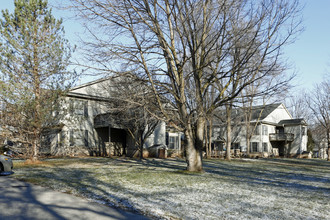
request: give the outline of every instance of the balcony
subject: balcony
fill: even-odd
[[[283,141],[292,142],[294,139],[294,134],[290,133],[271,133],[273,134],[269,134],[269,140],[272,141]]]

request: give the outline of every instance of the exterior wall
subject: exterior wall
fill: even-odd
[[[266,124],[259,124],[256,128],[255,134],[253,134],[250,140],[250,147],[252,142],[257,143],[258,143],[258,148],[257,152],[267,152],[271,152],[271,145],[269,141],[269,133],[275,133],[275,126],[270,125]],[[241,128],[239,133],[233,142],[234,143],[238,143],[240,148],[242,152],[246,152],[247,148],[246,143],[247,145],[246,136],[246,130],[245,126],[241,127]],[[263,143],[267,144],[267,148],[266,151],[265,151]],[[263,130],[263,127],[265,127],[265,130]]]
[[[161,122],[155,129],[153,133],[147,139],[144,145],[144,148],[148,148],[156,145],[163,146],[167,145],[166,144],[166,126],[165,122]]]
[[[274,132],[275,130],[275,126],[273,126],[266,124],[261,124],[261,141],[261,145],[262,147],[261,152],[265,152],[267,153],[272,152],[272,147],[269,138],[269,134]]]
[[[61,113],[65,115],[59,122],[60,124],[64,124],[63,128],[52,138],[51,145],[50,153],[53,155],[89,155],[99,147],[99,138],[95,129],[94,128],[94,118],[96,114],[100,113],[100,110],[95,110],[98,106],[95,101],[72,98],[67,97],[63,103]]]
[[[269,133],[275,133],[275,126],[264,124],[259,124],[255,129],[255,134],[253,134],[250,140],[250,147],[252,142],[257,143],[258,143],[258,148],[257,152],[264,152],[263,145],[263,143],[267,143],[267,152],[271,152],[271,145],[269,142]],[[239,147],[242,152],[247,152],[246,128],[244,124],[243,124],[238,128],[235,129],[240,132],[232,137],[233,143],[237,143]],[[222,128],[216,129],[213,130],[214,133],[213,138],[213,143],[217,137],[219,136],[225,138],[226,136],[225,129],[223,126]],[[267,130],[266,133],[263,133],[263,126],[265,126]]]
[[[250,151],[251,153],[256,152],[260,152],[258,153],[264,152],[268,153],[272,152],[272,146],[269,139],[269,134],[271,133],[275,133],[275,126],[267,124],[260,124],[257,126],[258,132],[258,133],[253,135],[251,138],[250,143]],[[251,143],[257,143],[258,147],[257,151],[253,151],[252,146],[253,144]],[[248,148],[245,145],[246,149]]]
[[[302,125],[296,125],[294,126],[288,126],[284,128],[284,132],[287,133],[293,133],[294,135],[294,140],[291,144],[289,148],[289,154],[297,154],[307,151],[307,127]]]
[[[277,123],[282,120],[291,119],[292,119],[292,117],[287,110],[283,104],[281,104],[272,112],[266,117],[262,120],[265,122]]]
[[[315,146],[313,150],[314,152],[314,157],[320,158],[323,159],[327,159],[327,152],[328,148],[327,139],[325,138],[320,138],[316,139],[318,140],[315,144]]]

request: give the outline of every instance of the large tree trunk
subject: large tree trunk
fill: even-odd
[[[185,120],[185,122],[184,122],[186,126],[184,131],[185,137],[185,151],[186,155],[187,171],[197,172],[201,172],[203,170],[202,159],[202,152],[204,133],[205,118],[201,117],[198,118],[196,126],[194,128],[191,122],[191,118],[188,116],[186,107],[182,104],[180,107],[180,112]]]
[[[188,131],[185,132],[186,138],[186,147],[185,145],[186,150],[186,154],[187,170],[190,171],[196,172],[200,172],[203,170],[202,166],[202,162],[201,151],[197,149],[195,145],[192,136],[191,138],[191,133]]]
[[[32,150],[31,160],[34,161],[38,161],[38,142],[36,137],[34,141],[33,139]]]
[[[196,125],[195,135],[194,135],[192,127],[188,125],[185,131],[185,139],[186,143],[185,144],[186,154],[187,170],[189,171],[196,172],[200,172],[203,170],[202,163],[202,155],[203,139],[204,129],[205,119],[201,118],[200,117],[197,121],[197,127]]]
[[[206,121],[207,120],[203,117],[199,117],[197,120],[196,131],[196,139],[195,146],[196,144],[196,149],[202,153],[203,148],[204,144],[204,132]]]
[[[246,137],[246,142],[247,150],[246,154],[249,155],[250,153],[250,141],[249,134],[247,134]]]

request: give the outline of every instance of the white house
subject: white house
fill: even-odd
[[[61,104],[57,111],[54,111],[52,120],[56,121],[45,133],[43,137],[43,144],[42,151],[55,155],[134,155],[137,151],[137,147],[131,136],[124,125],[120,123],[120,118],[111,116],[108,111],[107,104],[111,97],[112,84],[110,78],[98,80],[78,86],[70,90],[61,102]],[[143,147],[150,147],[155,145],[164,146],[166,143],[165,122],[160,123],[146,141]],[[61,115],[61,118],[56,117]]]
[[[315,139],[315,145],[313,151],[314,157],[320,158],[323,159],[327,159],[328,155],[328,143],[326,137],[319,137]]]
[[[273,154],[281,156],[290,155],[297,155],[307,150],[307,123],[302,119],[293,119],[291,115],[283,104],[269,104],[271,105],[257,106],[253,107],[251,113],[250,128],[253,132],[248,142],[248,136],[246,130],[247,126],[243,109],[234,109],[232,115],[232,122],[233,126],[232,137],[232,149],[238,149],[243,152],[247,153],[262,154],[262,153]],[[212,138],[214,149],[221,151],[225,149],[226,129],[225,123],[218,122],[220,120],[215,120],[213,128],[213,138]],[[247,152],[247,143],[250,143],[250,152]]]

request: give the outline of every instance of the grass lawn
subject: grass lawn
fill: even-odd
[[[183,171],[186,165],[183,160],[175,159],[148,159],[143,161],[121,158],[114,159],[104,158],[67,158],[65,159],[48,159],[37,165],[29,165],[19,161],[14,162],[14,177],[21,180],[52,188],[52,189],[77,195],[97,202],[143,213],[153,218],[170,219],[329,219],[330,213],[330,162],[322,160],[292,159],[263,159],[253,160],[249,159],[228,161],[220,160],[204,160],[204,173],[192,173]]]

